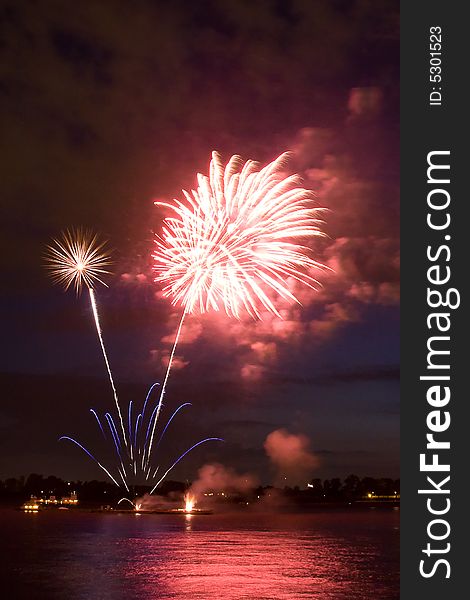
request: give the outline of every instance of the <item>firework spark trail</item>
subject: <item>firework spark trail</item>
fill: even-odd
[[[169,419],[159,438],[159,439],[154,449],[158,449],[163,438],[169,426],[174,418],[180,410],[186,406],[190,406],[193,404],[189,403],[184,403],[178,407],[173,413]]]
[[[134,435],[134,439],[133,444],[134,442],[135,451],[137,451],[140,455],[140,447],[137,446],[137,440],[139,428],[139,425],[142,419],[142,415],[141,413],[137,416],[135,430]]]
[[[133,461],[133,454],[132,433],[132,399],[129,403],[128,412],[128,426],[129,444],[130,456],[130,460]]]
[[[128,492],[129,492],[129,489],[126,480],[125,474],[119,469],[118,469],[122,480],[125,487]]]
[[[118,488],[123,485],[129,493],[129,476],[125,464],[126,463],[123,444],[120,438],[118,430],[111,414],[107,412],[103,415],[111,434],[112,444],[117,460],[116,470],[119,477],[122,481],[122,484],[112,475],[109,469],[99,462],[95,456],[84,446],[74,438],[67,436],[61,436],[58,440],[68,440],[72,442],[82,449],[109,477]],[[155,490],[168,474],[187,454],[200,445],[209,441],[224,441],[224,439],[212,437],[203,439],[192,446],[177,458],[154,486],[151,493]],[[142,468],[140,473],[137,472],[137,463],[135,459],[131,465],[135,477],[140,476],[147,480],[150,478],[153,484],[160,469],[160,465],[157,466],[151,475],[153,467],[151,463]],[[175,409],[166,423],[154,447],[154,452],[158,448],[164,437],[170,425],[178,413],[184,408],[191,405],[191,403],[183,403]],[[98,415],[94,409],[90,409],[95,418],[98,425],[106,440],[109,440],[105,433]],[[134,455],[137,454],[138,442],[137,437],[134,437]],[[141,421],[141,413],[138,414],[137,423]],[[150,422],[147,432],[148,437],[151,423]],[[157,407],[156,405],[152,414],[155,414]],[[138,426],[136,423],[136,433]]]
[[[191,406],[191,403],[185,403],[181,405],[173,412],[173,413],[167,422],[161,434],[155,447],[155,451],[156,450],[158,449],[169,426],[174,418],[180,410],[186,406]],[[147,481],[148,479],[151,471],[151,467],[149,464],[149,468],[147,472],[146,479]]]
[[[125,476],[128,476],[124,465],[123,457],[121,451],[121,442],[114,421],[112,417],[109,413],[105,413],[105,417],[108,423],[109,429],[110,429],[115,446],[116,453],[119,460]]]
[[[163,481],[168,474],[186,455],[198,446],[209,441],[221,441],[221,442],[225,441],[221,438],[209,437],[211,438],[206,438],[198,442],[185,451],[167,470],[164,474],[154,486],[149,494],[151,495],[162,481]]]
[[[128,425],[129,435],[129,439],[131,439],[132,429],[132,406],[133,402],[134,401],[130,400],[128,410]]]
[[[160,385],[159,382],[155,382],[149,389],[143,407],[141,415],[142,415],[142,418],[144,418],[146,407],[148,403],[150,396],[152,392],[155,387]]]
[[[138,509],[137,508],[136,504],[129,499],[124,497],[120,499],[117,504],[119,505],[120,504],[124,501],[126,501],[131,504],[134,509]]]
[[[148,449],[147,456],[147,460],[146,465],[148,466],[152,450],[152,446],[156,427],[159,417],[165,392],[167,383],[171,369],[176,349],[180,336],[186,312],[187,311],[183,311],[179,324],[172,349],[170,356],[158,403],[157,408],[156,415],[153,424],[152,432]]]
[[[156,411],[157,407],[152,411],[149,422],[143,448],[140,444],[138,446],[137,441],[139,425],[143,422],[145,415],[146,408],[150,398],[152,392],[155,387],[160,385],[159,382],[154,382],[150,387],[147,393],[143,406],[142,410],[139,414],[136,420],[135,430],[134,435],[134,441],[135,451],[139,456],[143,451],[142,462],[142,469],[144,468],[145,452],[145,447],[147,443],[150,433],[150,429],[153,417]]]
[[[182,315],[157,404],[150,414],[143,447],[139,440],[139,432],[143,431],[144,422],[147,406],[153,389],[160,384],[154,383],[149,389],[141,411],[136,417],[133,431],[133,404],[131,400],[128,407],[128,433],[126,431],[115,384],[103,338],[94,288],[96,281],[106,285],[101,279],[101,275],[109,272],[103,268],[109,264],[109,257],[102,251],[104,244],[98,244],[96,235],[79,229],[65,232],[60,239],[54,240],[52,245],[48,246],[47,265],[55,282],[63,285],[66,291],[72,284],[77,294],[81,293],[83,286],[87,286],[96,329],[109,378],[117,411],[121,433],[119,433],[112,415],[108,412],[103,415],[112,436],[107,436],[100,418],[94,409],[90,409],[105,440],[111,441],[117,460],[116,470],[119,475],[118,480],[88,449],[72,437],[64,436],[58,439],[71,441],[84,451],[108,476],[116,486],[120,487],[119,478],[129,493],[127,466],[133,470],[134,476],[138,477],[137,468],[137,456],[142,453],[142,472],[148,480],[152,469],[151,461],[153,441],[162,406],[167,383],[184,319],[185,310]],[[168,427],[178,412],[191,403],[185,403],[176,409],[169,419],[158,440],[158,448]],[[187,454],[188,450],[176,461],[159,482],[163,480],[167,473]],[[209,438],[194,445],[191,450],[203,442],[219,438]],[[158,465],[153,474],[152,480],[156,478],[159,468]]]
[[[60,436],[59,441],[63,440],[67,440],[72,442],[82,449],[90,458],[95,461],[98,465],[110,478],[119,488],[121,486],[120,485],[107,469],[82,445],[76,440],[68,436]]]
[[[106,435],[100,420],[96,412],[93,408],[90,408],[90,412],[94,415],[102,433],[104,438],[107,439],[106,436]]]
[[[105,416],[106,419],[116,445],[117,450],[120,452],[122,448],[122,446],[120,438],[115,424],[111,414],[107,412],[106,411]]]
[[[54,282],[64,286],[66,292],[72,285],[79,296],[84,285],[88,288],[90,301],[96,329],[112,389],[115,403],[120,421],[124,441],[127,447],[127,441],[117,393],[102,335],[96,299],[94,291],[94,284],[98,282],[106,286],[106,284],[101,278],[103,274],[110,274],[106,268],[110,263],[109,257],[104,250],[105,243],[99,243],[96,234],[80,229],[62,232],[61,238],[54,239],[52,245],[47,246],[46,261],[46,267],[49,271]]]
[[[94,291],[93,288],[89,287],[89,294],[94,318],[100,344],[105,363],[107,370],[113,393],[114,399],[120,422],[123,435],[123,439],[127,447],[127,440],[122,416],[117,393],[108,358],[103,339],[102,334]]]
[[[146,469],[145,464],[146,452],[147,444],[150,435],[150,431],[152,427],[154,416],[157,412],[158,406],[157,407],[156,405],[151,414],[147,428],[145,439],[143,447],[142,462],[142,470]]]

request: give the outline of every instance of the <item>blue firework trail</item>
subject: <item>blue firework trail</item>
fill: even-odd
[[[128,407],[128,431],[123,435],[110,412],[105,412],[101,419],[96,409],[90,408],[102,435],[109,445],[108,453],[112,458],[113,466],[102,464],[90,450],[74,438],[69,436],[62,436],[58,440],[65,440],[73,443],[89,456],[118,487],[123,487],[129,492],[129,485],[146,482],[153,486],[151,493],[155,490],[175,466],[190,452],[202,444],[212,441],[224,441],[219,437],[211,437],[200,440],[187,449],[174,461],[170,465],[157,480],[157,474],[163,470],[161,464],[156,464],[157,452],[172,422],[182,409],[192,406],[191,402],[186,402],[180,405],[175,409],[162,428],[156,443],[149,449],[150,433],[155,431],[158,425],[158,415],[161,408],[161,398],[157,399],[154,407],[151,402],[152,391],[159,383],[154,383],[149,389],[140,411],[134,419],[134,402],[130,401]],[[108,436],[106,432],[103,423],[107,424]],[[127,436],[127,445],[123,436]]]
[[[75,439],[68,436],[61,436],[58,441],[65,440],[70,441],[75,444],[85,452],[93,461],[97,463],[100,468],[104,471],[117,486],[120,487],[119,483],[115,479],[111,474],[93,455],[81,444]]]
[[[180,410],[186,406],[191,406],[191,403],[184,403],[177,408],[172,415],[165,426],[165,427],[162,432],[156,446],[156,450],[158,448],[166,432],[168,427],[172,421],[173,419]]]
[[[95,416],[97,422],[102,433],[104,438],[107,439],[106,436],[106,435],[100,420],[96,412],[93,408],[90,408],[90,412]]]
[[[84,287],[88,288],[90,302],[96,329],[114,398],[116,414],[116,424],[112,415],[107,411],[101,419],[95,409],[90,409],[105,440],[111,448],[110,454],[113,458],[114,466],[105,466],[82,444],[70,436],[63,436],[58,439],[68,441],[76,445],[92,459],[119,488],[119,478],[127,491],[130,480],[129,473],[133,474],[134,481],[148,480],[153,469],[152,483],[159,469],[159,465],[155,468],[155,451],[159,446],[171,422],[178,412],[190,403],[185,403],[176,409],[166,424],[154,450],[153,443],[159,420],[166,388],[186,312],[182,314],[157,402],[153,410],[147,409],[151,401],[152,391],[161,384],[155,382],[148,391],[140,413],[133,419],[133,402],[129,401],[126,427],[102,333],[94,287],[99,283],[107,285],[100,277],[109,272],[106,267],[110,264],[108,252],[104,250],[105,243],[98,243],[97,236],[80,229],[65,232],[48,247],[47,256],[47,266],[55,282],[62,284],[66,291],[72,284],[78,295]],[[200,441],[180,456],[166,472],[167,473],[192,449],[210,439]],[[107,423],[111,436],[107,435],[105,429]],[[147,421],[147,412],[151,415]]]
[[[223,442],[224,440],[221,438],[210,437],[199,441],[188,449],[176,459],[172,465],[166,470],[164,474],[157,482],[151,490],[150,494],[152,494],[158,486],[164,479],[168,474],[186,455],[198,446],[209,441],[219,441]]]

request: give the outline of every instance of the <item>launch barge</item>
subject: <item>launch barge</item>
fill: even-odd
[[[208,515],[213,514],[213,510],[197,509],[193,509],[190,511],[183,509],[155,509],[149,510],[141,509],[137,510],[125,509],[101,508],[103,509],[98,509],[92,512],[101,512],[121,514],[161,514],[184,515]]]

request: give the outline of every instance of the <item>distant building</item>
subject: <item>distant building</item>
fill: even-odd
[[[68,496],[64,496],[59,499],[54,495],[50,495],[49,498],[42,497],[38,498],[32,495],[30,500],[30,504],[38,504],[44,506],[73,505],[78,505],[78,499],[77,495],[75,491],[72,491]]]
[[[61,498],[60,503],[62,504],[77,505],[78,503],[78,499],[77,495],[75,491],[73,491],[69,496],[65,496]]]

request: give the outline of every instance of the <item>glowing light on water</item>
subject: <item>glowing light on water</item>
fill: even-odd
[[[185,505],[184,509],[186,513],[188,513],[192,512],[195,506],[196,502],[196,498],[192,495],[188,493],[188,494],[185,495],[184,499]]]

